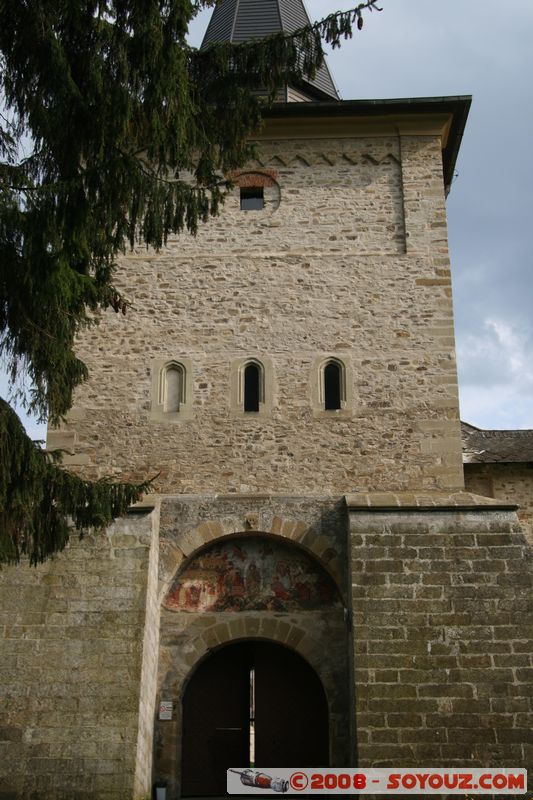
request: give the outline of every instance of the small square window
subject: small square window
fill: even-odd
[[[263,187],[241,187],[240,192],[240,209],[245,211],[262,210],[264,207],[264,191]]]

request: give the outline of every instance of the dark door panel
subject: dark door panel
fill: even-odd
[[[202,662],[189,681],[183,699],[182,796],[223,796],[226,792],[226,772],[229,767],[247,767],[250,761],[250,671],[255,671],[255,766],[260,769],[274,767],[328,766],[329,760],[328,714],[326,697],[320,681],[313,669],[299,656],[288,649],[274,643],[253,641],[227,645]]]
[[[247,684],[249,673],[243,654],[228,647],[220,650],[200,664],[190,680],[185,692],[183,703],[182,792],[185,796],[206,795],[226,795],[226,771],[228,766],[248,764],[249,742],[248,718],[249,714],[249,692]]]
[[[327,766],[329,762],[328,713],[326,699],[322,685],[314,670],[300,657],[284,647],[258,643],[256,654],[256,763],[258,767],[294,767]]]

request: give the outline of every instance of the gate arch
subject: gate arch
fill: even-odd
[[[341,766],[349,763],[349,724],[348,635],[342,598],[334,580],[317,558],[290,540],[253,533],[237,536],[224,536],[195,552],[175,575],[162,603],[159,700],[173,701],[173,720],[156,721],[154,777],[167,779],[171,797],[180,797],[182,737],[182,701],[190,682],[201,665],[225,647],[245,641],[280,646],[307,664],[321,683],[327,710],[329,737],[329,762]]]
[[[295,766],[327,766],[329,762],[329,735],[328,704],[320,678],[305,660],[285,646],[262,640],[242,640],[220,647],[197,665],[185,686],[183,698],[181,786],[182,796],[220,796],[226,792],[226,770],[231,767],[256,767],[260,769]]]

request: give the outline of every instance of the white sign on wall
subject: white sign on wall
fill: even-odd
[[[172,718],[173,705],[172,701],[164,701],[160,701],[159,716],[159,720],[171,720]]]

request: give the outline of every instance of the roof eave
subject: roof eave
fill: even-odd
[[[334,95],[327,93],[311,83],[303,81],[292,81],[289,85],[313,98],[304,102],[313,104],[318,103],[322,104],[327,103],[337,103],[341,101],[337,93]]]

